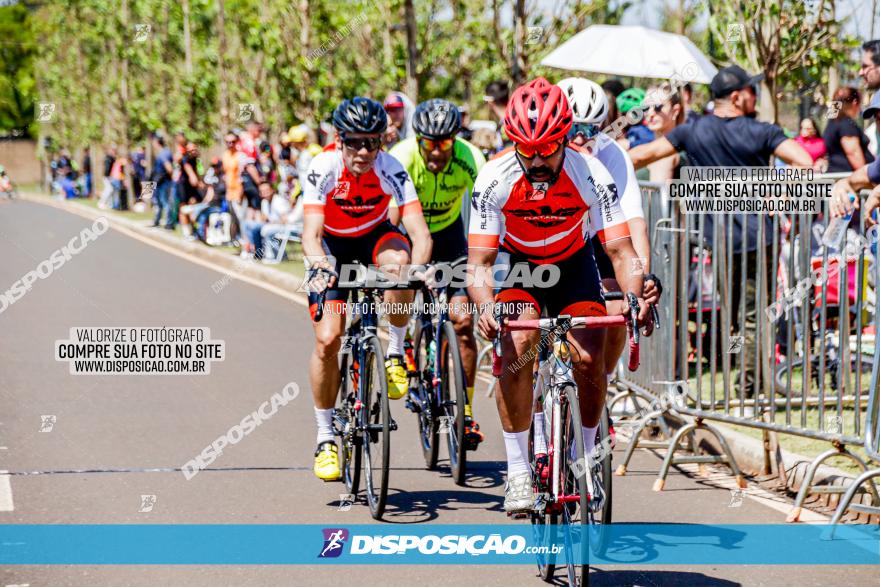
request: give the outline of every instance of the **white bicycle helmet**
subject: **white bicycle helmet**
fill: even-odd
[[[573,111],[573,119],[574,123],[593,124],[600,124],[605,121],[608,115],[608,101],[604,91],[597,83],[583,78],[572,77],[561,80],[557,84],[563,91]]]

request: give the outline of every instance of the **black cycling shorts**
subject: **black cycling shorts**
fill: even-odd
[[[323,240],[325,252],[335,258],[335,270],[339,275],[342,264],[359,263],[368,266],[377,264],[377,257],[380,247],[385,243],[392,240],[400,240],[409,251],[410,243],[406,236],[396,227],[387,220],[365,235],[354,237],[341,237],[325,234]],[[333,307],[335,311],[342,312],[348,299],[349,290],[342,290],[332,287],[327,292],[325,304],[325,312],[327,307]],[[314,317],[318,299],[318,294],[310,291],[308,295],[310,313]]]
[[[556,283],[547,287],[542,287],[536,284],[524,286],[514,284],[510,287],[504,287],[496,296],[496,301],[510,304],[515,308],[524,304],[531,304],[539,314],[552,317],[566,314],[573,316],[603,316],[607,314],[598,271],[589,240],[580,250],[555,264],[560,269],[560,278]],[[511,272],[516,263],[526,263],[529,270],[527,274],[532,276],[534,268],[539,266],[512,252],[510,256]]]
[[[460,216],[451,225],[431,234],[433,243],[432,248],[432,263],[445,263],[450,265],[461,257],[467,257],[468,247],[462,220]],[[446,290],[448,299],[461,296],[467,296],[466,287],[457,287],[453,285]]]

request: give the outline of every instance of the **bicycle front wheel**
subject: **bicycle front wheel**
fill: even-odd
[[[442,352],[442,379],[441,383],[444,423],[444,429],[447,435],[447,443],[453,480],[458,485],[465,486],[467,452],[464,443],[465,417],[464,413],[466,400],[465,375],[458,342],[452,322],[446,321],[441,332],[440,348]]]
[[[589,513],[589,491],[588,486],[589,466],[585,458],[582,427],[577,388],[572,385],[565,385],[560,396],[561,446],[557,449],[559,456],[559,466],[558,471],[564,496],[570,499],[562,509],[561,522],[565,526],[566,546],[566,563],[567,577],[570,585],[578,585],[578,577],[580,573],[580,585],[586,585],[589,569],[587,562],[588,525],[591,521]]]
[[[356,373],[358,366],[351,367],[352,355],[343,355],[340,371],[340,385],[334,419],[336,427],[336,432],[340,437],[339,457],[343,481],[349,493],[356,497],[359,489],[361,471],[362,451],[361,439],[356,430],[357,422],[354,406],[357,398],[357,387],[352,379],[352,370]]]
[[[439,408],[436,404],[433,382],[434,378],[434,366],[429,348],[432,340],[432,332],[428,329],[423,328],[421,322],[417,321],[413,342],[414,359],[419,377],[419,387],[417,391],[419,395],[419,411],[417,415],[419,420],[419,438],[427,470],[433,470],[437,467],[439,447],[438,438],[438,424]]]
[[[379,339],[374,335],[368,338],[364,346],[365,351],[363,355],[363,375],[361,383],[362,405],[360,420],[363,428],[362,435],[364,458],[364,470],[368,503],[373,519],[381,519],[385,509],[388,489],[390,447],[390,413],[384,355]]]

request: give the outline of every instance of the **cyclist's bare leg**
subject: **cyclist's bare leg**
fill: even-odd
[[[496,393],[496,404],[504,432],[520,432],[529,430],[534,402],[533,401],[532,385],[533,379],[533,368],[537,358],[537,346],[540,335],[538,331],[513,331],[505,335],[502,347],[502,373]],[[528,308],[519,315],[518,319],[536,319],[540,316],[534,309]],[[532,357],[523,363],[516,363],[521,357]]]
[[[578,386],[582,424],[585,428],[592,428],[598,426],[604,405],[607,388],[607,382],[605,361],[606,351],[606,333],[604,329],[597,329],[591,330],[577,329],[569,332],[568,339],[572,348],[574,380]]]
[[[627,336],[627,332],[625,327],[616,327],[606,329],[605,358],[605,363],[608,375],[612,374],[625,348]],[[619,301],[615,300],[606,302],[608,315],[618,315],[624,313],[628,308],[625,301],[621,300]],[[602,279],[603,288],[608,292],[621,292],[617,279],[610,278]]]
[[[345,323],[345,314],[341,311],[344,305],[333,302],[325,303],[325,312],[321,321],[313,324],[313,328],[315,335],[315,347],[310,359],[309,370],[310,381],[315,407],[319,409],[329,409],[334,407],[339,385],[339,375],[338,356],[341,346],[341,337],[344,331]]]
[[[468,296],[456,296],[450,300],[450,309],[449,316],[455,330],[468,385],[471,389],[474,385],[476,370],[477,342],[474,333],[474,322],[472,313],[468,311]]]
[[[405,266],[410,263],[410,252],[408,247],[401,239],[391,239],[381,245],[376,256],[377,264],[382,272],[390,279],[397,280],[405,270]],[[406,326],[410,318],[410,312],[405,310],[410,305],[414,298],[414,290],[386,290],[384,294],[384,301],[389,304],[392,310],[387,316],[392,326],[401,327]]]

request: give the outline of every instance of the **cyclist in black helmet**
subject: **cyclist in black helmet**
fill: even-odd
[[[431,254],[431,239],[414,186],[409,176],[398,161],[380,149],[382,135],[387,127],[387,116],[381,104],[368,98],[356,97],[343,102],[334,110],[332,122],[337,131],[336,150],[320,153],[313,160],[302,182],[305,214],[302,244],[305,257],[310,267],[333,270],[338,274],[342,264],[359,262],[365,265],[387,266],[391,277],[399,276],[402,265],[427,263]],[[317,426],[317,446],[314,468],[315,476],[326,481],[337,480],[341,477],[337,447],[334,440],[332,416],[339,384],[338,354],[345,325],[345,307],[347,293],[334,288],[337,279],[326,280],[318,274],[311,281],[310,310],[314,316],[319,292],[328,288],[322,321],[314,323],[316,342],[309,368]],[[388,314],[390,334],[386,364],[389,398],[396,399],[403,397],[409,388],[403,360],[403,346],[409,313],[400,309],[413,300],[413,292],[406,290],[385,291],[385,300],[398,308],[397,313]],[[390,200],[398,206],[409,238],[387,220]]]
[[[461,116],[458,108],[446,99],[431,99],[419,104],[414,112],[413,125],[416,136],[402,141],[391,149],[390,154],[399,160],[413,180],[433,242],[432,263],[450,263],[467,255],[467,242],[462,214],[464,196],[470,195],[478,172],[485,162],[485,158],[477,147],[456,136],[461,126]],[[465,407],[465,446],[473,450],[484,438],[473,416],[472,405],[476,367],[477,348],[473,328],[473,318],[467,307],[468,298],[466,288],[452,286],[449,292],[450,318],[454,325],[466,376],[468,401]],[[391,218],[396,224],[396,211],[392,205]]]

